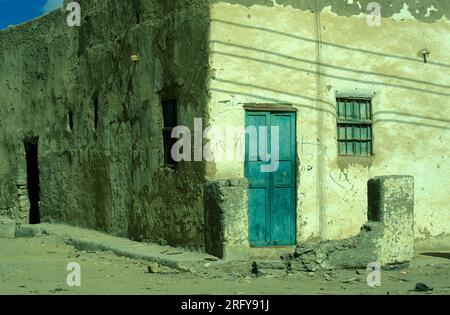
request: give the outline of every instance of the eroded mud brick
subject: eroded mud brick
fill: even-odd
[[[384,226],[384,230],[381,246],[380,260],[384,264],[398,263],[411,260],[414,255],[414,178],[411,176],[383,176],[371,179],[368,183],[368,202],[369,220],[381,222]]]

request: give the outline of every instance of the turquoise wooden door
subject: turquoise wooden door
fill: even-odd
[[[249,237],[251,246],[279,246],[294,245],[296,241],[296,117],[294,113],[246,112],[246,128],[256,127],[257,133],[257,141],[251,139],[248,132],[246,136],[246,153],[245,172],[249,182]],[[260,137],[267,133],[267,150],[271,155],[271,141],[275,138],[271,126],[279,126],[279,164],[275,171],[263,172],[261,166],[273,163],[270,159],[268,162],[262,153],[266,150],[261,150]],[[257,144],[257,158],[252,153]],[[267,126],[266,130],[259,127]]]

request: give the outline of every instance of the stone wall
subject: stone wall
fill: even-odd
[[[414,179],[410,176],[381,176],[369,180],[368,185],[369,196],[368,222],[362,226],[361,231],[357,236],[342,240],[313,243],[307,242],[298,246],[294,255],[285,257],[287,261],[299,263],[300,267],[310,271],[320,268],[328,269],[339,268],[365,268],[372,263],[378,263],[382,266],[408,264],[414,257]]]
[[[384,230],[380,257],[382,262],[401,262],[411,260],[414,256],[414,178],[410,176],[387,176],[385,177],[377,177],[368,181],[368,208],[369,220],[380,222],[383,224]]]
[[[206,252],[227,260],[233,260],[246,259],[249,257],[248,222],[248,181],[244,179],[229,179],[231,180],[213,181],[207,183],[205,191],[205,200]]]

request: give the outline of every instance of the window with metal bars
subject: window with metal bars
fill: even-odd
[[[373,135],[372,104],[371,99],[361,98],[337,98],[337,113],[338,118],[337,122],[338,136],[338,151],[341,156],[373,156]]]
[[[177,125],[177,99],[171,99],[169,100],[162,100],[163,124],[163,132],[164,154],[164,165],[176,165],[176,163],[173,159],[171,154],[171,150],[174,144],[176,143],[177,139],[173,139],[171,136],[172,131]]]

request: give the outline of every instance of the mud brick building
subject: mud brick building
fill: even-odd
[[[190,246],[233,257],[245,254],[249,247],[288,246],[310,240],[338,240],[355,236],[368,218],[367,181],[379,175],[409,175],[414,177],[414,229],[416,246],[423,248],[441,247],[450,244],[450,56],[450,2],[443,0],[380,0],[381,26],[369,26],[367,22],[367,1],[239,0],[150,0],[92,1],[80,0],[82,15],[80,28],[66,25],[67,11],[59,9],[33,21],[0,31],[0,215],[8,215],[18,223],[63,222],[137,240],[165,241],[171,245]],[[222,161],[174,163],[170,156],[170,130],[179,124],[193,128],[194,118],[202,118],[205,126],[234,127],[273,125],[281,127],[280,168],[273,174],[257,172],[261,162]],[[139,55],[139,62],[131,61],[132,55]]]

